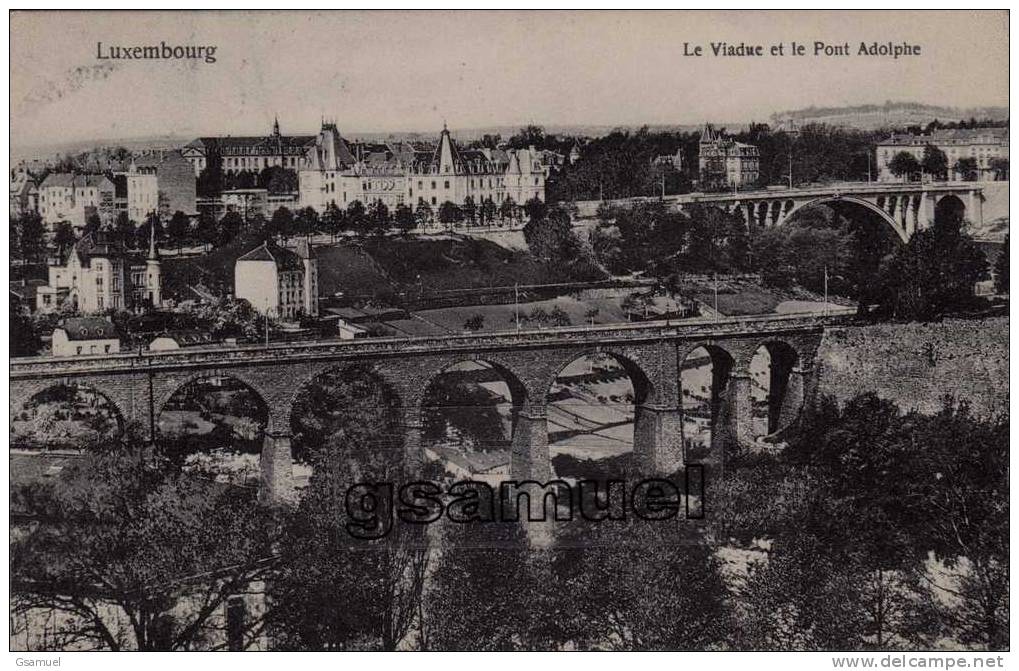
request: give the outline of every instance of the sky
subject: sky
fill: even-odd
[[[754,12],[541,12],[394,11],[386,12],[13,12],[11,16],[11,131],[12,147],[157,135],[250,134],[267,132],[277,114],[284,133],[316,132],[322,117],[334,118],[341,132],[437,131],[445,120],[451,129],[522,125],[642,125],[765,120],[772,113],[796,108],[907,101],[959,107],[1008,106],[1008,15],[1004,10],[985,12]],[[157,45],[215,45],[217,62],[160,60],[101,60],[96,53],[112,46]],[[921,56],[896,58],[856,56],[860,41],[920,44]],[[763,45],[765,57],[714,57],[710,42]],[[834,45],[848,43],[852,56],[812,56],[814,40]],[[791,41],[807,44],[807,56],[788,56]],[[783,56],[770,56],[770,47],[782,42]],[[700,44],[705,56],[683,56]]]

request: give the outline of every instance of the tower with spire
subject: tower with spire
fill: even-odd
[[[147,302],[154,308],[161,308],[161,264],[155,238],[155,226],[150,225],[150,241],[148,253],[146,260],[146,272],[145,281]]]

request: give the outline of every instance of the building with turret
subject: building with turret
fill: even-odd
[[[711,124],[705,124],[699,144],[699,171],[702,188],[741,187],[753,185],[758,182],[760,175],[760,154],[757,146],[735,141],[720,131],[715,130]]]
[[[299,172],[299,205],[322,211],[331,204],[343,209],[356,200],[367,206],[379,201],[391,209],[403,204],[415,209],[420,201],[435,209],[448,201],[461,206],[470,197],[478,205],[489,198],[497,207],[509,199],[520,205],[534,198],[545,200],[545,181],[547,170],[540,153],[534,149],[461,149],[444,126],[437,143],[419,142],[395,142],[379,144],[355,143],[342,139],[334,123],[324,123]]]
[[[36,289],[36,308],[44,312],[56,310],[67,305],[84,314],[97,313],[112,309],[120,310],[129,309],[139,310],[162,307],[160,259],[152,237],[146,258],[126,252],[121,244],[102,233],[94,233],[85,236],[74,245],[64,258],[50,265],[48,269],[48,283]]]

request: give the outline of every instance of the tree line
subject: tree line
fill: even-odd
[[[706,522],[624,520],[594,524],[580,519],[556,524],[546,544],[530,544],[523,527],[513,523],[452,523],[429,535],[419,526],[396,523],[388,537],[367,541],[352,538],[345,527],[344,494],[352,483],[446,478],[434,465],[412,475],[402,457],[399,418],[381,386],[338,373],[297,403],[294,439],[315,470],[298,503],[281,507],[261,505],[249,491],[183,475],[171,454],[146,450],[138,440],[92,445],[85,458],[50,482],[14,488],[12,506],[20,519],[34,521],[11,541],[12,603],[15,616],[42,609],[69,616],[50,632],[55,646],[73,643],[101,648],[156,650],[245,647],[260,639],[275,649],[304,650],[892,650],[921,650],[940,645],[999,650],[1008,647],[1008,416],[976,417],[965,405],[948,401],[934,416],[903,411],[891,402],[866,393],[839,406],[827,398],[803,418],[780,456],[729,453],[727,471],[707,483],[710,503]],[[252,596],[235,621],[217,619],[236,596]],[[129,627],[115,628],[102,614],[110,604],[124,611]],[[738,556],[746,570],[726,571],[722,556]]]
[[[598,222],[588,238],[595,260],[615,275],[646,273],[669,285],[681,286],[683,274],[760,274],[764,284],[781,290],[799,286],[818,293],[825,291],[859,301],[862,312],[879,319],[936,320],[948,313],[970,310],[980,305],[973,292],[975,283],[988,277],[989,266],[985,255],[968,235],[962,214],[947,207],[936,209],[934,225],[915,234],[903,245],[883,221],[828,207],[810,208],[783,225],[768,227],[713,206],[695,205],[683,211],[672,210],[662,201],[648,201],[626,206],[601,205],[598,211]],[[995,275],[1006,279],[999,287],[1007,289],[1007,254],[999,256]],[[577,242],[559,245],[566,257],[579,255]]]

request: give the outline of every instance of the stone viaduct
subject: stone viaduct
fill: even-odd
[[[847,182],[814,187],[796,188],[777,188],[731,193],[695,193],[664,197],[665,201],[682,210],[697,204],[715,206],[740,215],[746,223],[753,222],[762,227],[779,226],[801,211],[817,205],[851,204],[875,213],[905,242],[918,230],[923,230],[933,223],[936,207],[950,206],[961,212],[974,225],[983,224],[983,185],[978,182],[950,182],[928,183]],[[598,203],[594,202],[591,207],[581,207],[582,214],[593,216]],[[630,201],[654,199],[643,198]]]
[[[422,408],[429,382],[451,366],[464,361],[484,361],[500,373],[510,387],[514,409],[511,466],[512,478],[547,480],[551,473],[545,397],[560,371],[577,358],[594,353],[612,355],[629,374],[635,393],[634,449],[642,469],[670,473],[684,464],[680,370],[689,353],[702,346],[712,358],[711,420],[717,444],[750,444],[752,423],[750,361],[761,346],[767,348],[772,358],[768,430],[773,433],[791,424],[814,391],[814,359],[828,315],[779,316],[534,330],[436,337],[393,338],[212,348],[68,358],[36,357],[10,360],[10,396],[12,413],[17,413],[39,392],[57,385],[81,385],[103,395],[117,411],[121,423],[134,422],[155,438],[159,413],[175,392],[196,379],[228,376],[244,383],[263,400],[269,412],[261,458],[262,494],[271,498],[286,498],[292,490],[291,412],[296,398],[308,383],[324,373],[352,365],[367,366],[394,392],[402,419],[405,458],[420,464]]]

